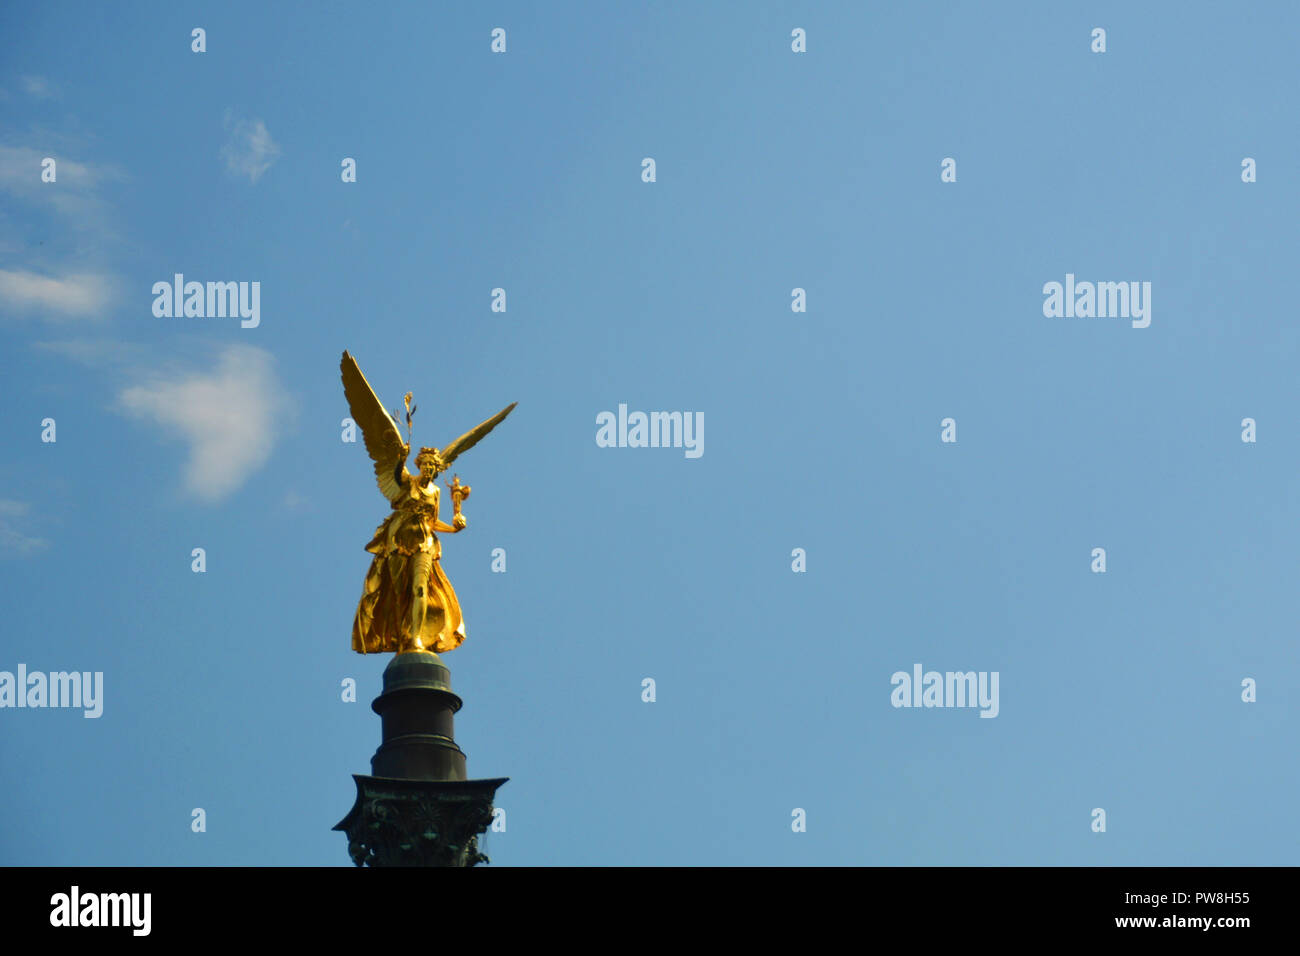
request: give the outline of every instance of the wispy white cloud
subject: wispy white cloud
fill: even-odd
[[[9,499],[0,499],[0,556],[22,556],[46,549],[50,543],[44,539],[31,536],[19,530],[15,525],[28,514],[30,509],[28,503]]]
[[[60,341],[39,341],[31,343],[34,348],[62,356],[85,366],[93,368],[116,368],[133,361],[142,365],[147,359],[148,350],[143,346],[129,342],[106,339],[71,339]]]
[[[57,92],[46,78],[38,75],[22,75],[19,80],[24,92],[33,97],[39,99],[52,98],[58,96]]]
[[[93,231],[106,238],[112,238],[107,228],[105,207],[96,192],[103,182],[124,179],[123,173],[115,167],[104,165],[94,166],[72,160],[63,150],[51,148],[44,150],[0,144],[0,189],[17,198],[37,206],[48,205],[56,212],[69,218],[73,227],[85,231]],[[54,160],[55,182],[46,182],[42,180],[43,162],[47,157]]]
[[[104,298],[118,285],[106,277],[109,253],[118,243],[107,207],[99,195],[101,183],[124,178],[121,172],[112,166],[87,164],[70,158],[64,150],[48,146],[44,149],[0,144],[0,251],[9,270],[19,275],[9,280],[9,304],[39,309],[42,295],[54,297],[64,315],[85,311],[97,290]],[[55,182],[42,181],[43,159],[54,159]],[[50,279],[67,287],[61,290],[38,280]],[[49,139],[47,134],[31,134],[34,139]]]
[[[248,119],[236,116],[230,109],[224,114],[224,127],[231,135],[221,151],[228,172],[236,176],[247,176],[252,183],[256,183],[261,177],[280,156],[280,148],[273,140],[263,121],[259,119]]]
[[[274,359],[267,351],[251,346],[229,346],[222,352],[215,370],[162,377],[122,390],[118,402],[126,413],[154,422],[189,444],[189,456],[182,475],[186,489],[201,500],[215,502],[236,491],[270,456],[280,425],[288,412],[282,388],[274,372]]]
[[[70,186],[79,189],[94,188],[100,181],[121,177],[119,172],[106,168],[96,168],[68,159],[57,150],[42,151],[28,147],[16,147],[0,145],[0,187],[33,195],[42,189],[52,193],[58,191],[49,188],[54,185]],[[42,160],[48,156],[56,159],[57,180],[54,184],[41,182]]]
[[[8,260],[0,271],[0,318],[27,311],[50,319],[101,316],[114,299],[119,283],[107,267],[105,256],[114,237],[105,205],[97,195],[102,182],[123,178],[114,167],[81,163],[58,151],[0,144],[0,246]],[[42,181],[43,162],[47,157],[54,160],[55,182]],[[20,219],[15,212],[27,206]]]
[[[23,270],[0,270],[0,306],[19,311],[35,311],[65,317],[102,316],[112,296],[113,282],[109,276],[94,274],[74,274],[57,277],[46,276]]]

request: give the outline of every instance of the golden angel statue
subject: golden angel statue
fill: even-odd
[[[471,494],[469,486],[461,486],[457,475],[449,486],[453,501],[453,522],[449,525],[439,520],[439,488],[435,480],[459,455],[480,441],[515,408],[516,402],[443,448],[422,447],[415,459],[419,475],[413,476],[405,465],[410,452],[409,433],[414,412],[410,393],[405,394],[408,441],[403,441],[396,418],[386,411],[352,357],[346,350],[341,359],[342,382],[353,420],[359,425],[381,490],[393,508],[365,549],[374,554],[353,624],[352,648],[359,653],[425,651],[442,652],[457,648],[465,638],[464,622],[458,600],[440,565],[441,545],[435,533],[457,533],[467,526],[460,504]]]

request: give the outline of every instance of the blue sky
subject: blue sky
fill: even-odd
[[[455,469],[473,488],[466,533],[444,539],[443,566],[465,609],[468,640],[445,659],[464,704],[456,729],[473,777],[511,777],[498,796],[508,827],[485,841],[494,865],[607,864],[1166,865],[1295,864],[1298,505],[1295,383],[1296,10],[1284,4],[1230,10],[1210,4],[584,4],[396,7],[232,3],[218,6],[8,5],[0,11],[0,339],[4,360],[0,511],[0,669],[103,671],[105,712],[0,709],[0,863],[349,865],[340,820],[380,738],[370,701],[389,656],[352,653],[349,631],[369,557],[362,549],[387,511],[362,445],[341,442],[340,352],[350,349],[389,408],[415,393],[415,444],[442,445],[513,400],[520,407]],[[958,708],[892,708],[890,675],[914,666],[1000,673],[999,716]],[[703,413],[705,451],[597,447],[595,417],[619,407]],[[155,317],[151,287],[173,277],[261,283],[260,320]],[[1043,316],[1044,283],[1150,281],[1152,322]],[[360,703],[340,700],[345,677],[358,680]],[[1090,52],[1092,28],[1107,29],[1107,52]],[[490,52],[492,28],[507,30],[507,52]],[[42,158],[57,160],[57,182],[40,182]],[[1107,573],[1091,573],[1093,548],[1106,548]],[[939,181],[944,157],[957,160],[957,182]],[[1242,158],[1256,159],[1258,182],[1242,183]],[[357,160],[357,182],[341,182],[342,158]],[[491,289],[507,290],[507,312],[491,311]]]

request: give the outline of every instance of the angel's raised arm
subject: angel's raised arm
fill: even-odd
[[[354,421],[360,426],[367,451],[373,461],[378,487],[391,503],[400,496],[410,478],[406,463],[410,446],[403,440],[397,424],[381,403],[350,354],[344,350],[341,362],[342,379],[346,398]]]

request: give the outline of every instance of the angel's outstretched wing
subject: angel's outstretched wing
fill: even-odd
[[[516,407],[517,403],[512,403],[499,413],[463,435],[441,450],[440,455],[448,468],[457,456],[470,448],[477,443],[502,421]]]
[[[379,488],[391,503],[401,494],[410,476],[405,464],[410,446],[403,440],[397,424],[383,406],[360,370],[355,359],[345,350],[341,362],[342,379],[345,393],[353,419],[361,428],[367,451],[372,459]]]

